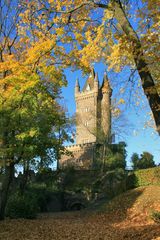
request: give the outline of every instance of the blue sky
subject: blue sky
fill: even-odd
[[[160,163],[160,138],[154,129],[155,128],[147,127],[145,125],[149,118],[150,110],[148,106],[148,103],[139,83],[139,77],[137,76],[134,77],[134,82],[128,80],[130,73],[128,70],[124,69],[120,74],[112,73],[107,71],[113,90],[112,98],[113,102],[118,102],[121,97],[125,100],[125,104],[119,106],[123,114],[123,116],[119,123],[115,118],[114,122],[117,121],[118,129],[116,136],[116,142],[121,141],[125,141],[127,144],[127,166],[131,166],[130,159],[131,155],[136,151],[140,155],[143,151],[147,151],[153,154],[156,164]],[[66,107],[68,109],[69,115],[74,115],[75,111],[74,88],[76,79],[79,78],[81,89],[86,81],[87,76],[83,76],[81,71],[71,71],[71,69],[66,69],[65,72],[68,82],[68,86],[62,89],[62,95],[64,98],[63,103]],[[108,69],[102,64],[95,64],[94,67],[95,71],[98,72],[100,83],[102,82],[104,71]],[[123,86],[124,92],[120,94],[120,88],[121,90]]]

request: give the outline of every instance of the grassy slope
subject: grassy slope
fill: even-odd
[[[160,239],[160,225],[153,222],[149,216],[152,210],[160,210],[160,186],[149,186],[145,187],[141,187],[127,192],[115,198],[108,204],[104,203],[99,212],[70,212],[45,215],[36,220],[7,220],[1,223],[0,224],[0,240],[17,240],[21,239],[30,240],[35,239],[44,240],[59,240],[63,239],[72,240],[84,239],[88,240],[114,240],[121,239],[151,240]]]

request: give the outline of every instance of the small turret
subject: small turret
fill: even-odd
[[[112,89],[111,89],[107,75],[106,71],[105,73],[104,71],[104,76],[102,85],[101,90],[102,88],[102,94],[107,93],[111,94],[110,95],[111,97],[112,93]]]
[[[99,82],[98,73],[96,73],[94,81],[94,90],[98,95],[99,86]]]
[[[89,91],[94,89],[94,82],[95,76],[95,72],[93,68],[91,68],[91,71],[88,78],[87,79],[84,86],[82,90],[82,92]]]
[[[91,69],[91,75],[93,78],[94,80],[95,76],[95,72],[93,66]]]
[[[76,79],[75,90],[75,94],[79,93],[80,91],[80,87],[78,78]]]
[[[99,82],[98,73],[96,73],[95,78],[95,82]]]
[[[101,125],[106,138],[106,141],[109,142],[111,141],[111,108],[111,101],[112,89],[111,89],[107,75],[106,71],[104,74],[103,82],[101,88],[102,97],[101,104]]]

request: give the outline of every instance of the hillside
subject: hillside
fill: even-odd
[[[103,203],[98,212],[89,211],[77,212],[68,212],[53,214],[48,214],[40,216],[37,220],[7,220],[1,223],[0,224],[0,240],[16,240],[20,239],[29,240],[35,239],[58,240],[64,239],[75,240],[87,239],[94,240],[100,240],[135,239],[156,240],[160,239],[160,224],[154,222],[150,217],[151,212],[154,210],[160,211],[160,186],[149,186],[145,187],[141,187],[127,192],[115,198],[108,204]]]

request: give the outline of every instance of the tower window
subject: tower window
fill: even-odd
[[[84,125],[87,126],[88,126],[88,121],[85,121]]]
[[[89,143],[89,139],[84,139],[83,141],[84,145],[85,143]]]
[[[90,91],[90,85],[88,84],[86,88],[87,91]]]

